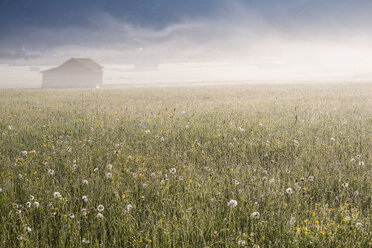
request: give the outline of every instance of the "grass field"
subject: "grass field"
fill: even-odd
[[[371,209],[372,163],[372,84],[365,84],[267,85],[159,88],[111,90],[60,90],[56,91],[34,90],[0,91],[0,235],[0,247],[372,247]]]

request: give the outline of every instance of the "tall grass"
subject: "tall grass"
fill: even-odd
[[[372,247],[371,221],[372,89],[371,84],[335,85],[274,85],[108,90],[0,91],[0,219],[0,247],[293,247]],[[238,205],[228,203],[232,200]]]

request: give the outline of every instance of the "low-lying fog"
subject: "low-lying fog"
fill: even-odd
[[[261,7],[258,0],[249,2],[237,1],[220,1],[213,13],[205,16],[200,15],[167,22],[163,25],[157,26],[135,24],[126,21],[118,15],[114,16],[109,13],[94,14],[84,21],[89,23],[85,26],[80,23],[68,25],[47,25],[32,26],[24,24],[12,27],[13,22],[9,21],[9,27],[0,26],[0,30],[12,30],[9,35],[0,37],[0,87],[41,87],[41,70],[47,69],[60,65],[71,57],[90,58],[104,66],[104,86],[122,85],[129,86],[214,83],[291,82],[299,82],[372,81],[372,42],[371,17],[372,3],[366,0],[314,1],[288,1],[282,6],[274,1],[269,1]],[[135,70],[137,64],[151,64],[152,70]],[[153,21],[162,17],[159,11]],[[150,8],[157,4],[148,2]],[[38,18],[30,16],[31,21]]]

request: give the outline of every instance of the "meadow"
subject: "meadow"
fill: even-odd
[[[371,209],[372,163],[372,84],[348,84],[245,85],[225,86],[79,90],[0,90],[0,247],[256,247],[372,247]]]

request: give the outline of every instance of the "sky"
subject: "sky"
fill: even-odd
[[[93,57],[105,63],[129,64],[144,61],[152,61],[158,63],[211,62],[224,62],[257,65],[268,64],[315,68],[316,66],[332,64],[355,69],[356,64],[371,65],[372,24],[372,1],[368,0],[187,0],[34,0],[0,0],[0,63],[11,63],[11,61],[32,61],[39,64],[58,63],[69,57]]]

